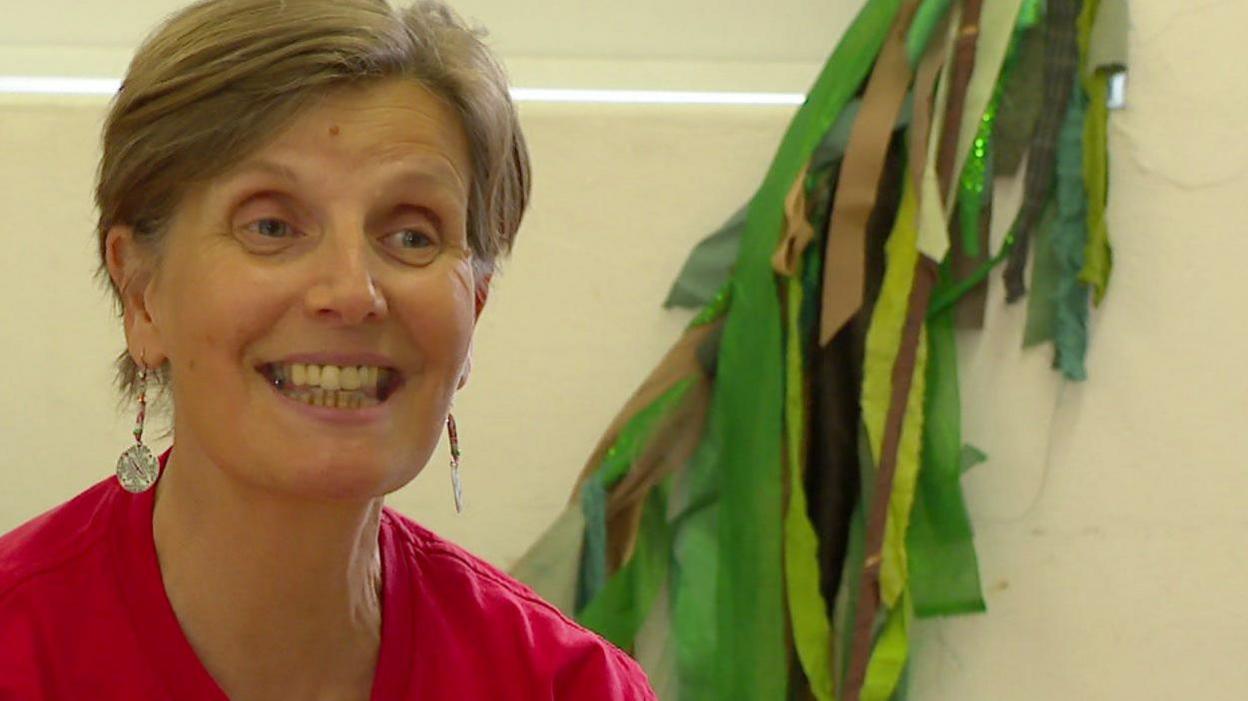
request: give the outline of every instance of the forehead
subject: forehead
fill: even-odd
[[[418,161],[434,174],[455,182],[466,194],[471,173],[470,147],[459,117],[446,101],[418,83],[410,80],[391,79],[381,82],[338,89],[319,99],[298,115],[294,121],[245,161],[270,157],[296,168],[340,170],[389,165],[397,162]]]

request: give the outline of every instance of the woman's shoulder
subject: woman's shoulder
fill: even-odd
[[[98,483],[71,499],[25,522],[0,537],[0,602],[15,591],[36,580],[72,569],[75,563],[96,550],[107,533],[107,509],[120,489],[111,477]]]
[[[601,637],[572,620],[525,585],[494,566],[391,509],[385,509],[386,520],[408,552],[421,612],[417,617],[423,628],[437,627],[439,640],[464,639],[474,647],[474,652],[495,664],[520,656],[519,662],[533,677],[547,683],[555,698],[590,698],[637,701],[654,699],[643,672],[632,658]]]

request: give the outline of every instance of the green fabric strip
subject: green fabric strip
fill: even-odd
[[[716,593],[718,646],[713,698],[781,701],[787,697],[788,666],[783,593],[782,560],[781,457],[783,378],[781,331],[783,323],[770,259],[783,226],[783,205],[786,194],[819,141],[861,83],[879,50],[900,0],[870,0],[837,47],[790,126],[762,186],[750,203],[746,230],[733,279],[732,304],[725,323],[709,420],[717,436],[728,440],[720,454],[719,564]]]
[[[690,322],[690,327],[706,325],[720,319],[726,314],[731,302],[731,285],[726,281],[708,302],[706,307]]]
[[[803,303],[803,285],[799,275],[786,279],[786,324],[785,431],[789,498],[784,527],[784,560],[789,611],[796,651],[814,697],[820,701],[833,701],[835,697],[830,662],[831,634],[827,607],[821,592],[818,559],[818,539],[809,517],[803,478],[807,421],[805,409],[803,345],[806,341],[800,321]]]
[[[657,699],[669,699],[674,701],[679,698],[679,681],[676,670],[676,662],[674,648],[675,643],[671,622],[671,611],[669,591],[666,584],[656,594],[648,615],[635,637],[633,652],[635,659],[644,670]]]
[[[988,174],[992,172],[990,147],[991,120],[995,113],[996,103],[991,103],[985,115],[972,146],[972,150],[964,168],[956,201],[958,209],[962,250],[968,258],[979,258],[981,254],[980,237],[981,217],[985,202],[991,191],[988,181]]]
[[[1057,218],[1057,204],[1051,200],[1046,206],[1035,232],[1035,252],[1032,258],[1030,286],[1032,292],[1029,296],[1022,346],[1029,347],[1054,340],[1056,323],[1056,291],[1060,268],[1057,255],[1053,245],[1053,239]]]
[[[734,264],[739,255],[741,237],[746,224],[747,206],[742,206],[718,229],[697,244],[686,259],[663,304],[665,308],[678,307],[696,309],[709,304],[716,294],[729,279]]]
[[[963,454],[956,340],[952,310],[928,320],[927,390],[923,434],[922,464],[907,543],[910,560],[910,592],[915,614],[920,617],[960,614],[985,610],[971,525],[960,482],[963,469]]]
[[[622,649],[631,651],[636,636],[649,613],[652,605],[667,576],[670,547],[670,532],[666,517],[666,484],[661,484],[650,492],[643,507],[642,518],[633,555],[609,581],[601,591],[577,616],[578,621]]]
[[[937,28],[952,4],[951,0],[923,0],[916,11],[906,37],[906,52],[908,61],[912,67],[916,67],[935,33]]]
[[[717,464],[725,441],[718,426],[708,423],[707,432],[685,471],[676,475],[671,496],[673,516],[670,521],[673,536],[671,574],[669,578],[669,591],[671,598],[671,624],[674,640],[679,693],[677,699],[688,701],[714,697],[718,633],[715,591],[720,561],[716,527],[719,517]]]
[[[1076,84],[1071,91],[1066,117],[1059,134],[1055,183],[1058,217],[1052,236],[1052,246],[1058,270],[1054,292],[1054,329],[1055,365],[1068,380],[1079,381],[1086,379],[1084,360],[1087,348],[1087,327],[1089,311],[1089,291],[1087,285],[1078,279],[1083,266],[1088,234],[1087,201],[1083,180],[1083,157],[1082,140],[1086,99],[1075,75]]]
[[[970,444],[964,444],[962,448],[960,456],[960,469],[962,474],[964,474],[973,468],[984,463],[988,460],[987,454],[977,447]]]

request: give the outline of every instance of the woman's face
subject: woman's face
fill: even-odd
[[[145,294],[152,348],[171,362],[176,444],[204,455],[220,468],[267,489],[316,498],[367,498],[393,491],[415,477],[436,446],[453,393],[463,381],[476,317],[472,260],[466,233],[470,175],[469,146],[457,116],[442,101],[416,83],[396,80],[337,92],[310,108],[271,142],[228,173],[187,194],[174,217],[156,273]]]

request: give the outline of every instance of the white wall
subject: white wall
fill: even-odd
[[[1088,383],[1063,386],[1049,368],[1047,351],[1019,351],[1023,308],[1004,308],[996,275],[986,331],[962,336],[966,437],[992,456],[966,478],[989,605],[988,615],[918,624],[916,632],[916,701],[1193,698],[1228,701],[1248,697],[1248,600],[1242,595],[1248,576],[1248,434],[1240,426],[1248,416],[1248,328],[1242,323],[1248,241],[1240,232],[1248,216],[1248,58],[1238,33],[1248,22],[1248,5],[1236,2],[1176,3],[1142,0],[1134,3],[1129,110],[1112,117],[1110,221],[1117,267],[1107,302],[1094,314]],[[691,246],[750,195],[768,163],[791,112],[780,108],[682,108],[524,105],[523,118],[535,162],[535,204],[479,330],[473,380],[456,406],[465,448],[466,515],[452,515],[444,453],[390,503],[501,565],[514,559],[558,511],[583,458],[615,410],[683,326],[686,316],[659,310],[662,294]],[[114,414],[108,367],[121,339],[104,297],[91,278],[94,262],[89,191],[102,106],[96,101],[9,98],[0,109],[0,334],[0,532],[108,475],[133,418]],[[571,82],[633,75],[622,62],[517,57]],[[673,74],[698,64],[726,81],[733,72],[708,49],[672,56]],[[748,44],[750,26],[715,27]],[[793,15],[786,31],[805,30],[802,16]],[[754,79],[776,66],[751,62]],[[489,7],[472,12],[489,21]],[[662,55],[644,65],[663,67]]]

